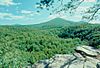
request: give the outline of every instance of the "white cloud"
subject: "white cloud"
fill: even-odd
[[[87,9],[91,8],[88,6],[79,6],[76,10],[77,13],[81,13],[85,11],[87,11]]]
[[[48,18],[51,19],[58,18],[56,17],[62,18],[67,20],[76,21],[81,21],[82,16],[78,14],[73,15],[73,16],[67,13],[61,13],[60,15],[58,14],[54,14],[49,16]]]
[[[53,14],[48,16],[50,17],[47,18],[52,19],[57,18],[57,17],[61,18],[65,18],[66,16],[66,15],[63,11],[57,14]]]
[[[14,14],[8,13],[0,13],[0,19],[12,20],[23,19],[24,17],[24,16],[12,15]]]
[[[34,15],[38,15],[40,14],[33,11],[28,11],[24,10],[20,12],[23,14],[21,15],[15,15],[11,13],[8,13],[0,12],[0,19],[7,20],[13,20],[26,19],[31,20],[29,19],[34,19],[33,15],[34,17]]]
[[[14,5],[18,5],[22,3],[16,3],[12,1],[14,0],[0,0],[0,5],[7,6]]]
[[[93,20],[88,23],[95,24],[100,24],[100,21],[98,20]]]
[[[21,13],[26,14],[34,13],[32,11],[24,10],[22,10]]]
[[[32,7],[34,8],[40,8],[40,5],[36,5],[34,6]],[[41,5],[41,7],[45,9],[46,7],[46,5]]]
[[[84,0],[84,2],[95,2],[97,0]]]
[[[19,13],[25,14],[23,15],[30,16],[39,15],[41,14],[34,11],[27,10],[23,10]]]
[[[59,14],[54,14],[49,16],[48,18],[51,19],[55,19],[53,18],[59,17],[67,20],[76,21],[81,21],[82,19],[82,15],[83,17],[85,10],[86,12],[89,7],[90,6],[88,6],[79,6],[76,10],[75,9],[71,15],[69,12],[65,13],[64,12],[60,12],[60,16]]]
[[[55,14],[53,15],[51,15],[47,18],[52,19],[53,19],[57,17],[61,17],[59,15]]]

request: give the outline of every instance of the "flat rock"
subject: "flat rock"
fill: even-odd
[[[80,46],[76,47],[75,51],[76,49],[76,51],[81,53],[82,52],[89,56],[97,56],[98,55],[97,51],[92,47],[88,46],[83,45],[85,46]]]
[[[46,60],[42,60],[34,64],[32,68],[100,68],[100,50],[95,49],[89,46],[78,46],[77,48],[76,46],[76,51],[73,55],[63,54],[57,54],[51,58]],[[85,56],[87,57],[82,56],[84,55],[85,54]],[[81,53],[85,53],[84,54],[83,54]]]
[[[83,68],[84,64],[84,61],[82,61],[78,59],[73,61],[72,62],[64,67],[65,68]]]
[[[65,55],[58,54],[53,57],[54,58],[54,62],[50,63],[48,67],[49,68],[59,68],[67,62],[71,60],[69,59],[76,58],[72,55],[69,55],[65,54]]]
[[[82,60],[80,58],[78,58],[70,63],[69,65],[67,65],[64,68],[97,68],[96,65],[98,66],[98,68],[99,68],[99,63],[98,62],[100,62],[100,60],[91,57],[87,57],[86,59]],[[97,64],[98,63],[98,65]]]

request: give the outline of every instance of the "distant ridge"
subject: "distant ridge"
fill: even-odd
[[[57,18],[53,19],[49,21],[42,23],[33,25],[35,26],[33,27],[46,28],[56,28],[66,26],[76,25],[76,23],[79,24],[78,22],[69,21],[61,18]]]
[[[68,21],[64,19],[60,18],[56,18],[54,19],[53,19],[45,23],[46,24],[55,24],[58,25],[56,24],[60,25],[58,24],[62,25],[66,25],[64,24],[68,25],[74,22],[70,21]]]
[[[12,24],[15,26],[20,26],[22,24]]]

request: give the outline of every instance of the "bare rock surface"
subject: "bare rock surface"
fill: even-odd
[[[97,51],[92,47],[88,46],[83,45],[85,46],[80,46],[76,47],[75,51],[76,50],[78,52],[82,52],[86,55],[91,56],[97,56],[98,55]]]
[[[37,62],[31,67],[29,68],[100,68],[100,50],[94,49],[93,47],[82,45],[84,46],[80,46],[76,47],[75,51],[76,51],[73,55],[63,54],[57,54],[51,58],[46,60],[42,60],[38,62]]]

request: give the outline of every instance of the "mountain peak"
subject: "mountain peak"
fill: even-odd
[[[76,23],[72,21],[68,21],[62,18],[56,17],[58,18],[55,18],[49,21],[35,25],[34,27],[37,26],[35,27],[48,28],[54,28],[66,26],[76,25]]]
[[[58,17],[56,18],[55,18],[49,21],[58,20],[68,21],[62,18]]]

